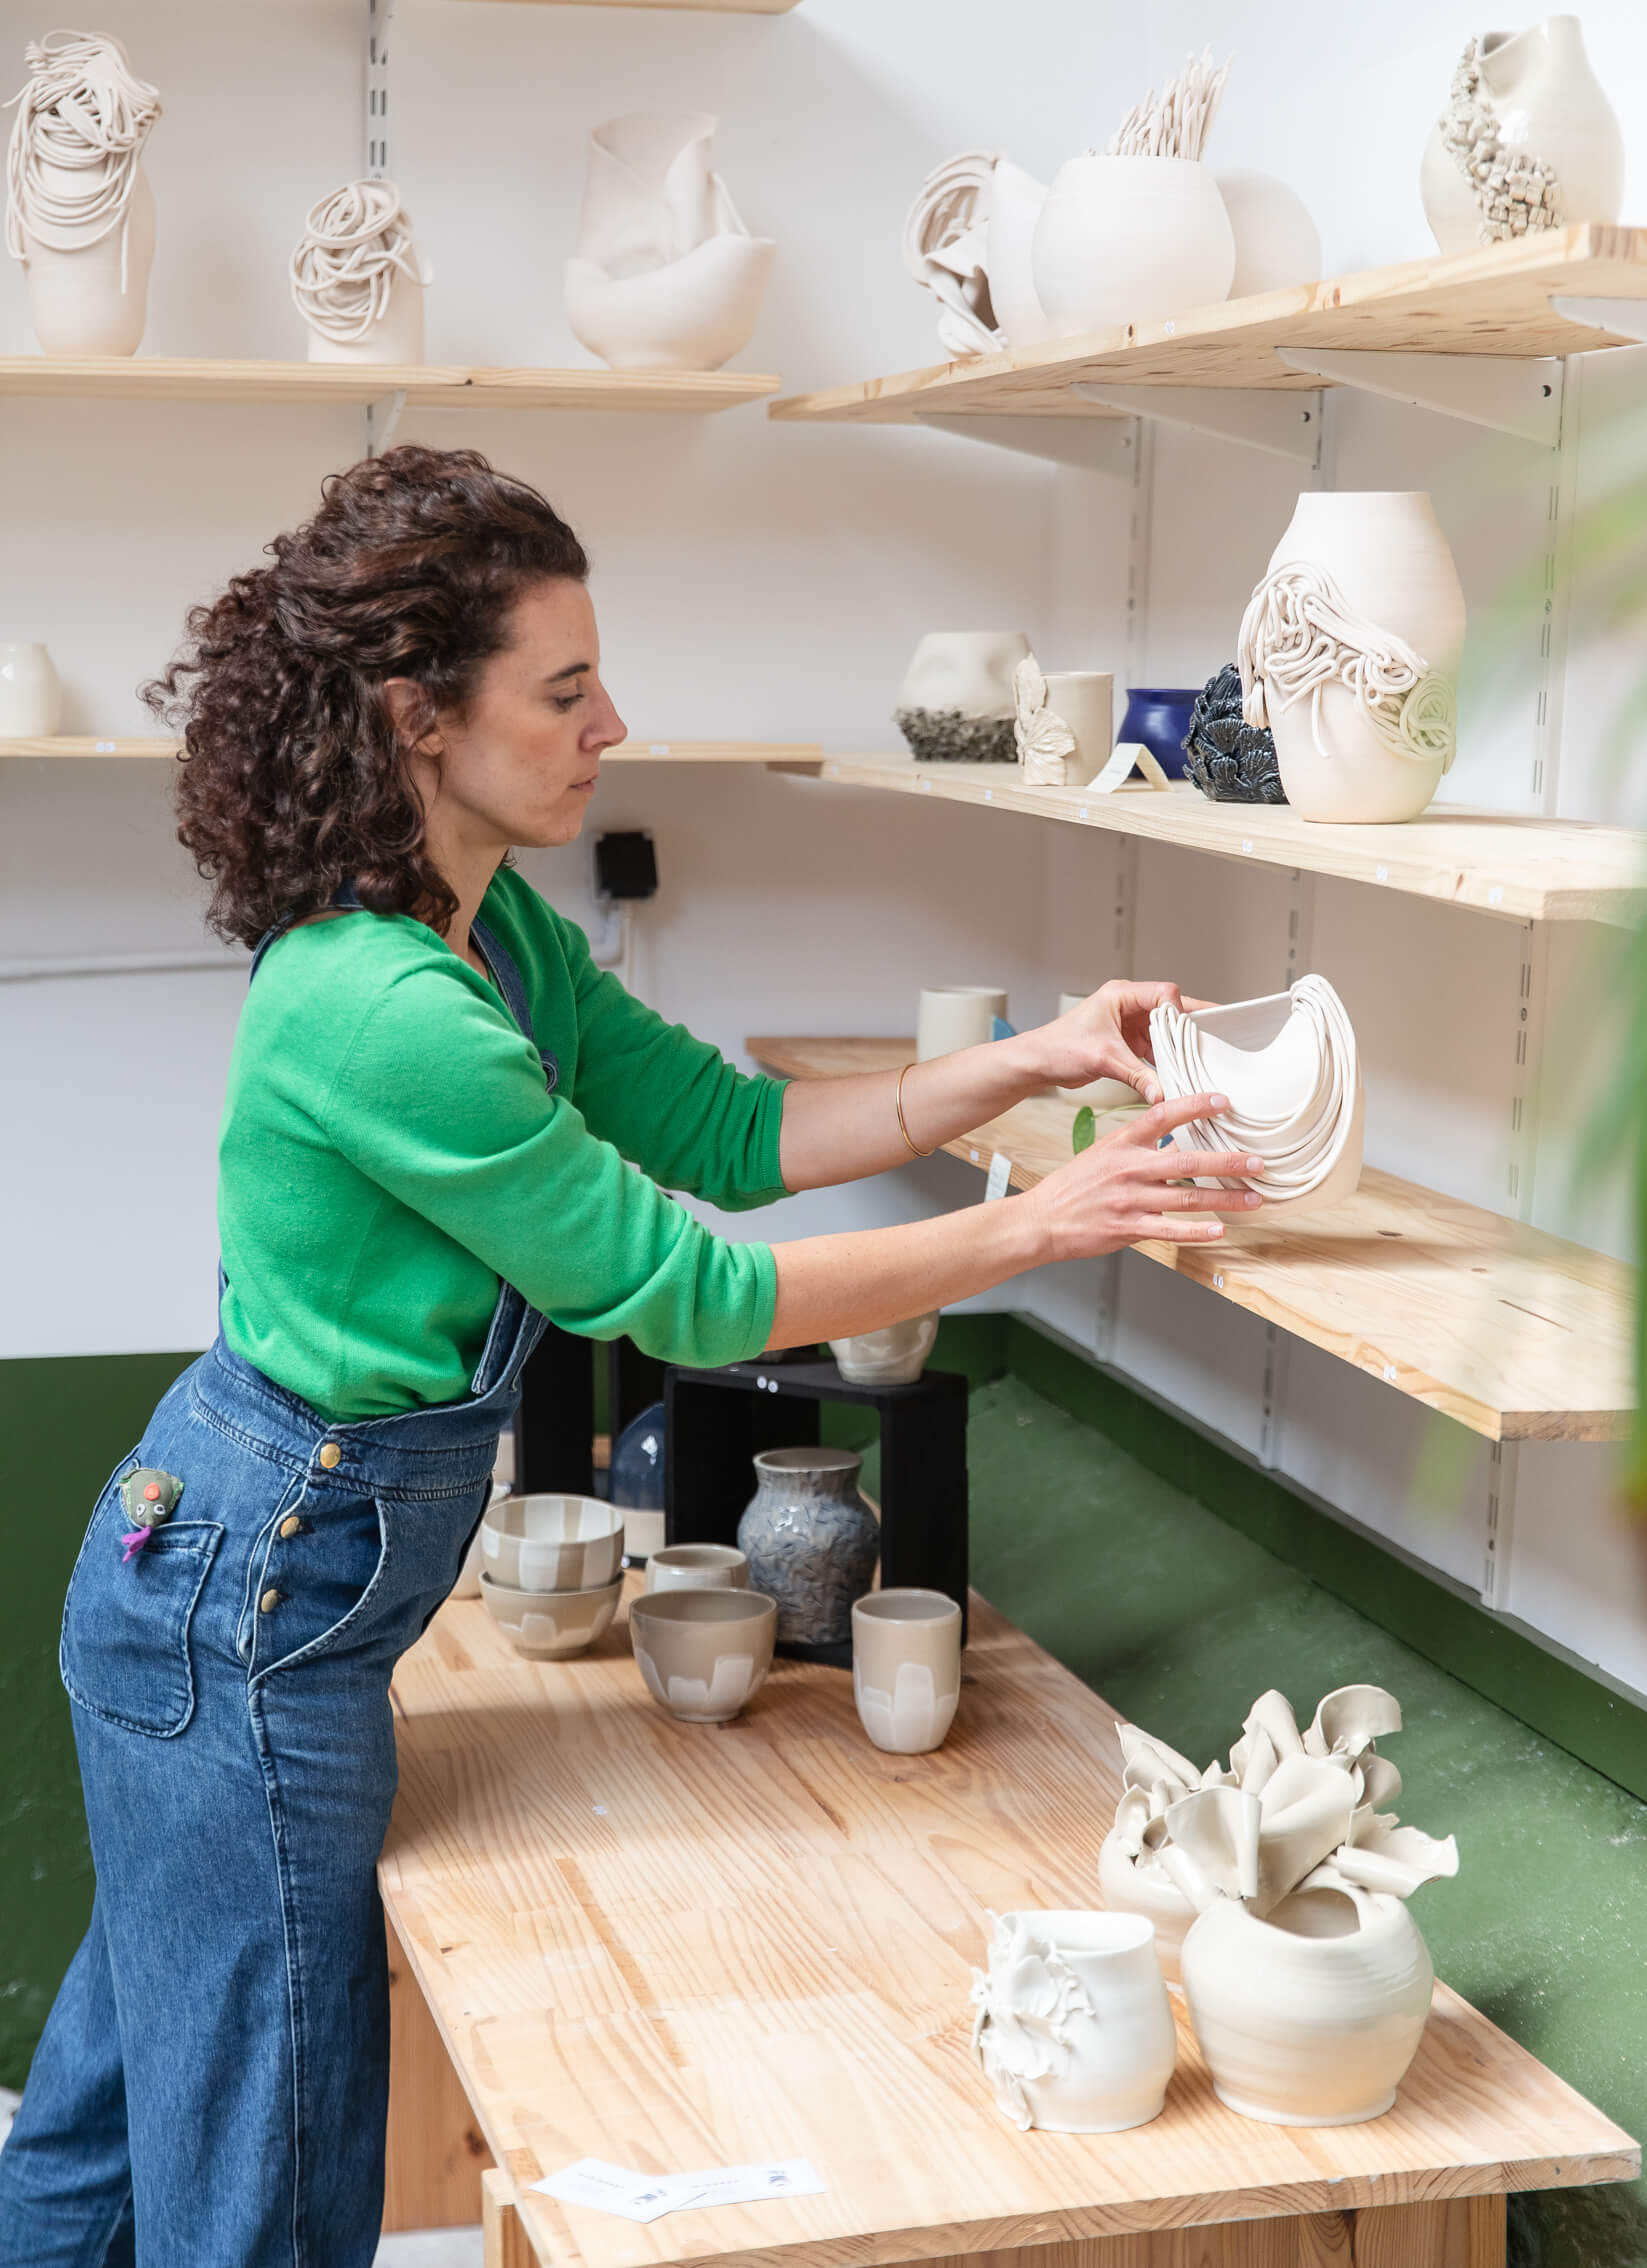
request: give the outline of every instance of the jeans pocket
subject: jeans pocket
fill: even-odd
[[[132,1731],[159,1738],[175,1737],[190,1723],[195,1698],[189,1633],[199,1597],[224,1531],[220,1523],[179,1520],[152,1531],[147,1546],[123,1562],[120,1549],[120,1482],[135,1466],[135,1457],[125,1460],[100,1497],[68,1587],[60,1643],[60,1674],[72,1701],[89,1712]]]

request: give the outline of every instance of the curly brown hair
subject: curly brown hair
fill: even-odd
[[[462,713],[481,663],[507,643],[509,609],[528,588],[546,579],[586,580],[589,564],[579,540],[533,487],[495,470],[479,452],[402,446],[327,478],[316,515],[266,546],[273,563],[234,577],[219,597],[187,615],[185,647],[141,696],[184,740],[175,792],[179,838],[214,888],[207,919],[216,933],[252,946],[268,929],[328,906],[340,884],[352,880],[371,911],[410,913],[444,933],[458,901],[425,849],[425,817],[406,760],[442,711]],[[422,691],[422,711],[397,730],[382,690],[388,678],[412,679]]]

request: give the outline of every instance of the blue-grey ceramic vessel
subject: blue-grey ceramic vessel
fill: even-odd
[[[870,1590],[880,1545],[878,1522],[855,1485],[862,1461],[859,1453],[823,1446],[769,1450],[754,1457],[758,1487],[740,1522],[737,1541],[749,1562],[751,1588],[775,1598],[778,1608],[778,1644],[828,1646],[850,1643],[852,1604]]]

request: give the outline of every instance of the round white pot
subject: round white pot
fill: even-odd
[[[138,167],[124,222],[97,241],[72,250],[51,247],[24,230],[25,277],[32,322],[42,353],[53,356],[135,355],[146,325],[147,296],[155,244],[155,204],[146,173]],[[46,187],[69,195],[82,186],[81,176],[49,165],[42,170]]]
[[[399,269],[392,277],[384,316],[369,324],[362,338],[339,343],[308,325],[307,359],[312,363],[418,366],[425,360],[424,330],[425,284]]]
[[[1376,2118],[1388,2109],[1415,2054],[1428,2016],[1434,1979],[1429,1954],[1401,1899],[1369,1894],[1367,1919],[1358,1919],[1353,1903],[1339,1891],[1298,1892],[1260,1922],[1235,1900],[1223,1900],[1198,1918],[1184,1942],[1181,1959],[1185,1997],[1218,2095],[1233,2111],[1267,2123],[1308,2126],[1342,2125]]]
[[[1235,245],[1229,218],[1212,172],[1200,162],[1178,158],[1086,155],[1063,165],[1048,194],[1033,236],[1033,277],[1038,298],[1057,338],[1074,335],[1107,325],[1151,322],[1227,298],[1235,268]]]
[[[1160,2113],[1176,2057],[1176,2031],[1147,1921],[1135,1915],[1097,1912],[1018,1912],[1000,1917],[986,1975],[975,1986],[974,2050],[1004,2112],[1022,2127],[1065,2133],[1108,2133],[1140,2126]]]
[[[1299,562],[1325,570],[1355,614],[1408,642],[1452,695],[1466,623],[1464,596],[1450,551],[1426,492],[1304,492],[1269,565]],[[1271,697],[1268,709],[1281,779],[1293,809],[1306,820],[1366,824],[1408,821],[1429,805],[1451,757],[1451,745],[1430,756],[1394,751],[1346,684],[1335,682],[1282,708]]]
[[[964,718],[1009,719],[1014,713],[1014,670],[1031,649],[1023,632],[932,632],[922,637],[906,669],[897,694],[897,707],[934,711],[954,711]]]
[[[0,739],[34,739],[55,737],[59,730],[61,714],[61,688],[47,649],[42,643],[0,642]]]
[[[712,236],[675,262],[617,278],[589,259],[575,256],[565,264],[564,298],[568,322],[579,342],[614,369],[656,368],[708,371],[719,369],[745,346],[758,316],[776,249],[775,241],[734,234]]]
[[[1496,118],[1501,142],[1508,151],[1546,163],[1556,175],[1558,193],[1555,221],[1563,226],[1587,220],[1616,221],[1621,211],[1624,185],[1624,144],[1619,121],[1587,58],[1577,16],[1560,14],[1517,33],[1486,33],[1481,61],[1482,96]],[[1484,241],[1484,212],[1475,188],[1444,143],[1439,122],[1431,131],[1421,166],[1421,190],[1425,213],[1441,251],[1473,250]]]
[[[1235,268],[1228,295],[1237,298],[1319,281],[1324,258],[1319,233],[1304,201],[1286,183],[1265,173],[1242,169],[1219,171],[1214,178],[1230,220],[1235,248]]]
[[[1033,271],[1033,243],[1036,226],[1048,193],[1046,186],[1006,159],[999,159],[994,166],[986,241],[986,263],[991,305],[997,325],[1012,349],[1040,344],[1054,335],[1036,292]]]

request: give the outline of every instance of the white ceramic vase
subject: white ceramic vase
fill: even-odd
[[[1245,169],[1220,170],[1214,177],[1231,224],[1236,261],[1228,296],[1238,298],[1319,281],[1324,257],[1319,232],[1303,200],[1285,183],[1271,175]]]
[[[1009,1913],[998,1918],[985,1974],[975,1972],[973,2048],[1003,2112],[1021,2127],[1066,2133],[1108,2133],[1140,2126],[1160,2113],[1176,2057],[1176,2032],[1147,1919],[1129,1913],[1052,1911]]]
[[[1282,782],[1294,811],[1305,820],[1363,824],[1408,821],[1428,806],[1455,750],[1456,670],[1465,632],[1465,605],[1457,571],[1427,492],[1304,492],[1269,564],[1267,580],[1280,568],[1294,564],[1326,574],[1358,622],[1403,641],[1425,665],[1426,676],[1409,697],[1431,721],[1428,732],[1397,748],[1370,715],[1351,683],[1337,678],[1286,702],[1271,682],[1264,697]],[[1249,724],[1265,721],[1254,714],[1244,624],[1242,674]],[[1259,641],[1257,667],[1275,655]]]
[[[423,364],[425,351],[425,284],[417,278],[397,271],[389,284],[387,304],[383,316],[373,319],[359,339],[344,341],[331,339],[312,326],[307,327],[307,360],[316,363],[417,366]]]
[[[582,344],[614,368],[719,369],[745,345],[758,316],[775,252],[773,240],[751,237],[709,159],[717,121],[706,113],[636,114],[607,121],[591,132],[578,253],[566,265],[564,291],[568,323]]]
[[[899,685],[894,718],[918,761],[1014,762],[1015,670],[1030,652],[1028,639],[1022,632],[931,632],[921,639]]]
[[[1006,159],[998,159],[993,169],[986,239],[986,260],[990,301],[995,320],[1009,347],[1018,348],[1040,344],[1055,335],[1034,288],[1033,245],[1036,227],[1048,193],[1046,186]]]
[[[1089,154],[1070,160],[1058,171],[1034,231],[1033,272],[1036,294],[1056,337],[1068,337],[1109,325],[1154,321],[1227,298],[1235,268],[1235,240],[1213,173],[1198,160]]]
[[[1249,2118],[1282,2125],[1323,2126],[1363,2122],[1387,2111],[1418,2047],[1430,2008],[1434,1977],[1429,1954],[1400,1897],[1307,1889],[1293,1894],[1260,1922],[1237,1899],[1221,1898],[1199,1917],[1184,1940],[1181,1957],[1184,1994],[1218,2096],[1232,2109]]]
[[[1578,17],[1560,14],[1517,33],[1487,32],[1460,67],[1480,80],[1472,99],[1461,94],[1457,77],[1447,111],[1431,132],[1420,169],[1424,209],[1440,250],[1461,251],[1532,228],[1619,219],[1624,188],[1624,149],[1620,123],[1586,56]],[[1528,215],[1528,192],[1546,184],[1553,176],[1554,198]],[[1548,169],[1542,181],[1528,185],[1527,162]],[[1484,150],[1477,173],[1469,171],[1471,149]],[[1448,147],[1449,125],[1456,146]]]
[[[937,1335],[941,1311],[934,1310],[904,1322],[828,1342],[844,1380],[858,1385],[881,1386],[912,1383],[920,1379]]]
[[[45,644],[26,642],[0,642],[0,739],[35,739],[56,737],[61,719],[61,691],[57,675]]]
[[[55,356],[130,356],[136,353],[146,326],[147,297],[155,245],[155,204],[146,173],[138,167],[124,225],[82,247],[45,243],[24,228],[25,276],[32,324],[42,353]],[[45,176],[69,178],[60,167],[46,167]]]

